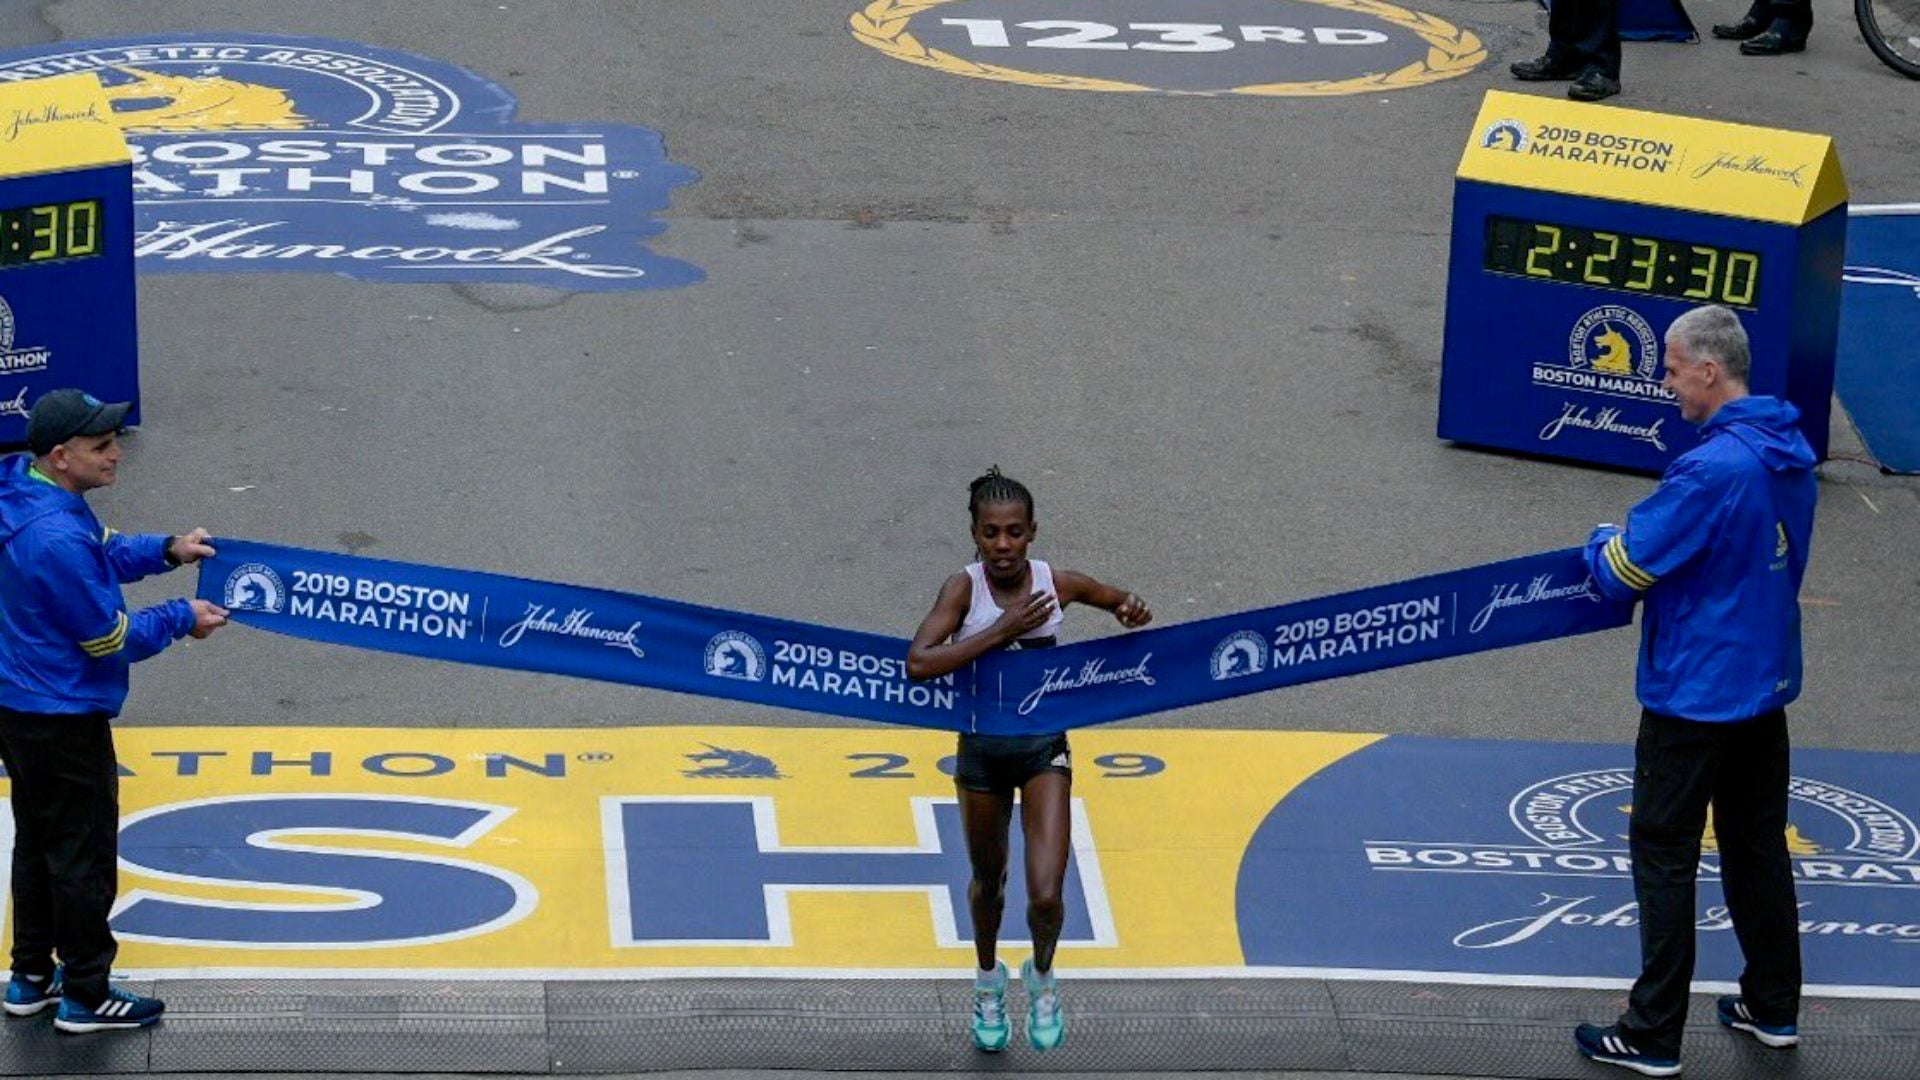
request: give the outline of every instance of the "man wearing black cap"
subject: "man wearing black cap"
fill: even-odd
[[[3,1003],[7,1014],[26,1017],[55,1005],[55,1027],[73,1033],[147,1026],[160,1018],[163,1003],[108,984],[116,947],[108,919],[117,892],[118,768],[109,725],[126,698],[130,664],[154,655],[183,635],[205,638],[226,622],[226,610],[203,600],[175,599],[129,614],[119,586],[214,554],[203,528],[178,536],[124,536],[102,527],[82,496],[113,483],[123,453],[117,437],[130,405],[100,401],[77,390],[55,390],[39,398],[29,416],[27,435],[30,453],[0,459],[0,756],[10,780],[15,832],[12,872],[13,927],[12,972]]]

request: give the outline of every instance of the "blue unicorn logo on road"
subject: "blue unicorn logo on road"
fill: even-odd
[[[706,750],[685,755],[690,760],[700,767],[681,771],[683,776],[695,778],[785,779],[772,759],[744,750],[723,748],[705,742]]]

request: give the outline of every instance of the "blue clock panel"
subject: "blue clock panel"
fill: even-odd
[[[1663,383],[1662,341],[1666,327],[1686,309],[1703,303],[1723,304],[1737,313],[1751,338],[1753,392],[1786,397],[1801,408],[1803,429],[1820,458],[1826,454],[1846,219],[1845,204],[1796,226],[1463,180],[1456,182],[1438,435],[1459,442],[1657,473],[1698,441]]]
[[[77,386],[104,400],[135,402],[128,423],[139,422],[133,251],[134,240],[130,165],[120,164],[91,169],[0,179],[0,445],[24,443],[27,413],[38,396],[54,388]]]

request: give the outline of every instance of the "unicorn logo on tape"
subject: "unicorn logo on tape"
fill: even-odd
[[[1266,669],[1266,640],[1261,634],[1251,631],[1239,631],[1223,639],[1213,651],[1210,665],[1211,675],[1215,682],[1257,674]]]
[[[248,563],[239,567],[229,575],[223,589],[223,606],[233,610],[245,610],[279,614],[285,610],[286,591],[281,580],[270,567],[259,563]]]
[[[724,631],[711,638],[704,652],[704,668],[708,676],[758,682],[764,680],[766,669],[766,655],[764,649],[756,639],[740,631]]]

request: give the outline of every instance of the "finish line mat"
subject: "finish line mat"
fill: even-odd
[[[122,895],[115,917],[121,968],[136,977],[639,978],[696,975],[910,977],[964,972],[970,959],[966,864],[950,778],[952,735],[895,728],[664,727],[611,729],[123,728]],[[1100,729],[1075,733],[1074,844],[1060,963],[1077,975],[1327,977],[1516,985],[1619,986],[1637,969],[1637,930],[1624,837],[1631,798],[1631,750],[1624,746],[1450,740],[1412,736]],[[1810,990],[1839,995],[1920,999],[1920,757],[1797,749],[1790,830]],[[1699,897],[1701,981],[1731,982],[1740,970],[1709,834]],[[1004,942],[1016,961],[1026,949],[1017,827]]]

